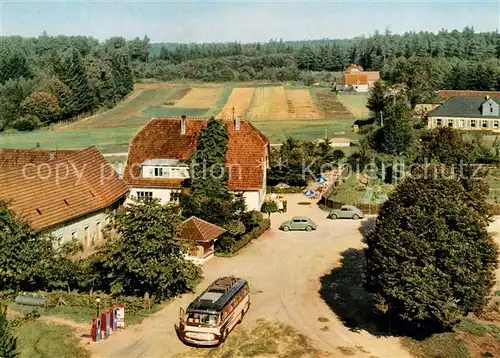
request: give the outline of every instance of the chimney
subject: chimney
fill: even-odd
[[[490,98],[489,94],[488,96],[487,94],[485,97],[486,100],[489,100]]]
[[[239,117],[235,117],[234,123],[235,127],[235,130],[239,131],[240,129],[240,119]]]
[[[181,118],[181,135],[186,135],[186,115],[182,115]]]

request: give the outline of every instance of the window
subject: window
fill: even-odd
[[[442,120],[438,118],[437,120],[436,118],[436,126],[441,126],[442,122]]]
[[[449,119],[448,122],[448,127],[453,127],[453,122],[455,122],[451,119]]]
[[[85,247],[89,247],[90,245],[89,238],[90,240],[89,233],[89,226],[86,226],[84,229],[84,245]]]
[[[499,128],[499,122],[500,121],[496,120],[494,121],[493,122],[493,127],[497,129]]]
[[[101,223],[100,221],[96,223],[96,232],[95,236],[97,241],[100,241],[101,239]],[[94,245],[94,242],[93,243]]]
[[[71,234],[71,239],[77,239],[77,231],[75,230],[76,231],[72,231]]]
[[[483,128],[487,128],[488,126],[488,121],[487,120],[483,120],[482,122],[482,126]]]
[[[476,126],[476,120],[471,120],[470,125],[471,128],[475,128]]]
[[[493,106],[492,108],[490,104],[490,113],[493,113]]]
[[[461,119],[459,121],[459,125],[458,123],[459,127],[464,127],[464,121],[465,120]]]
[[[154,168],[154,176],[157,177],[162,177],[163,175],[163,168]]]
[[[63,235],[61,235],[57,237],[57,242],[58,246],[61,246],[63,239]]]
[[[178,202],[180,201],[181,193],[180,191],[175,191],[170,193],[170,201],[173,202]]]
[[[138,191],[137,194],[137,198],[140,200],[145,200],[153,198],[153,193],[149,191]]]
[[[344,207],[340,209],[342,210],[340,211],[349,211],[349,209]]]

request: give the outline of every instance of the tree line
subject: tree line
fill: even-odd
[[[2,44],[0,51],[0,132],[6,129],[29,130],[87,113],[91,113],[101,107],[110,107],[123,98],[132,90],[134,81],[131,60],[147,60],[147,46],[140,40],[142,48],[134,41],[126,41],[121,38],[112,38],[102,43],[90,37],[76,36],[65,36],[51,37],[43,34],[37,38],[25,38],[14,36],[1,38]]]

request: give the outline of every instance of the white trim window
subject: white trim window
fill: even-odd
[[[160,168],[156,167],[158,168],[154,168],[154,176],[157,177],[163,177],[163,168],[159,167]]]
[[[145,200],[152,199],[153,197],[153,192],[149,191],[137,191],[137,198],[140,200]]]
[[[488,120],[483,120],[482,122],[482,126],[483,128],[487,128],[488,126]]]
[[[454,120],[453,119],[449,119],[448,122],[448,127],[453,127],[454,125]]]
[[[463,128],[464,126],[464,120],[462,119],[460,119],[458,125],[459,127]]]
[[[437,118],[436,121],[436,126],[441,126],[442,124],[442,120],[439,118]]]
[[[473,118],[470,122],[470,126],[471,128],[475,128],[476,126],[476,120],[473,120]]]
[[[493,123],[493,127],[494,129],[498,129],[499,127],[499,122],[498,120],[494,120]]]

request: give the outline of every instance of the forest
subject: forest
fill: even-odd
[[[293,41],[273,40],[266,43],[213,43],[201,44],[151,43],[147,36],[130,40],[118,37],[101,42],[94,38],[81,36],[48,36],[44,33],[37,38],[3,37],[0,52],[0,131],[10,128],[28,130],[95,111],[100,108],[112,106],[132,90],[134,81],[149,79],[164,81],[191,80],[213,82],[264,80],[277,81],[300,81],[310,84],[313,78],[332,81],[334,72],[342,71],[351,63],[359,64],[367,70],[379,70],[384,80],[392,84],[400,83],[409,86],[418,101],[428,101],[436,89],[487,90],[500,90],[500,35],[496,32],[479,33],[467,27],[462,30],[393,34],[387,30],[383,33],[377,32],[371,36],[342,40],[329,40]]]

